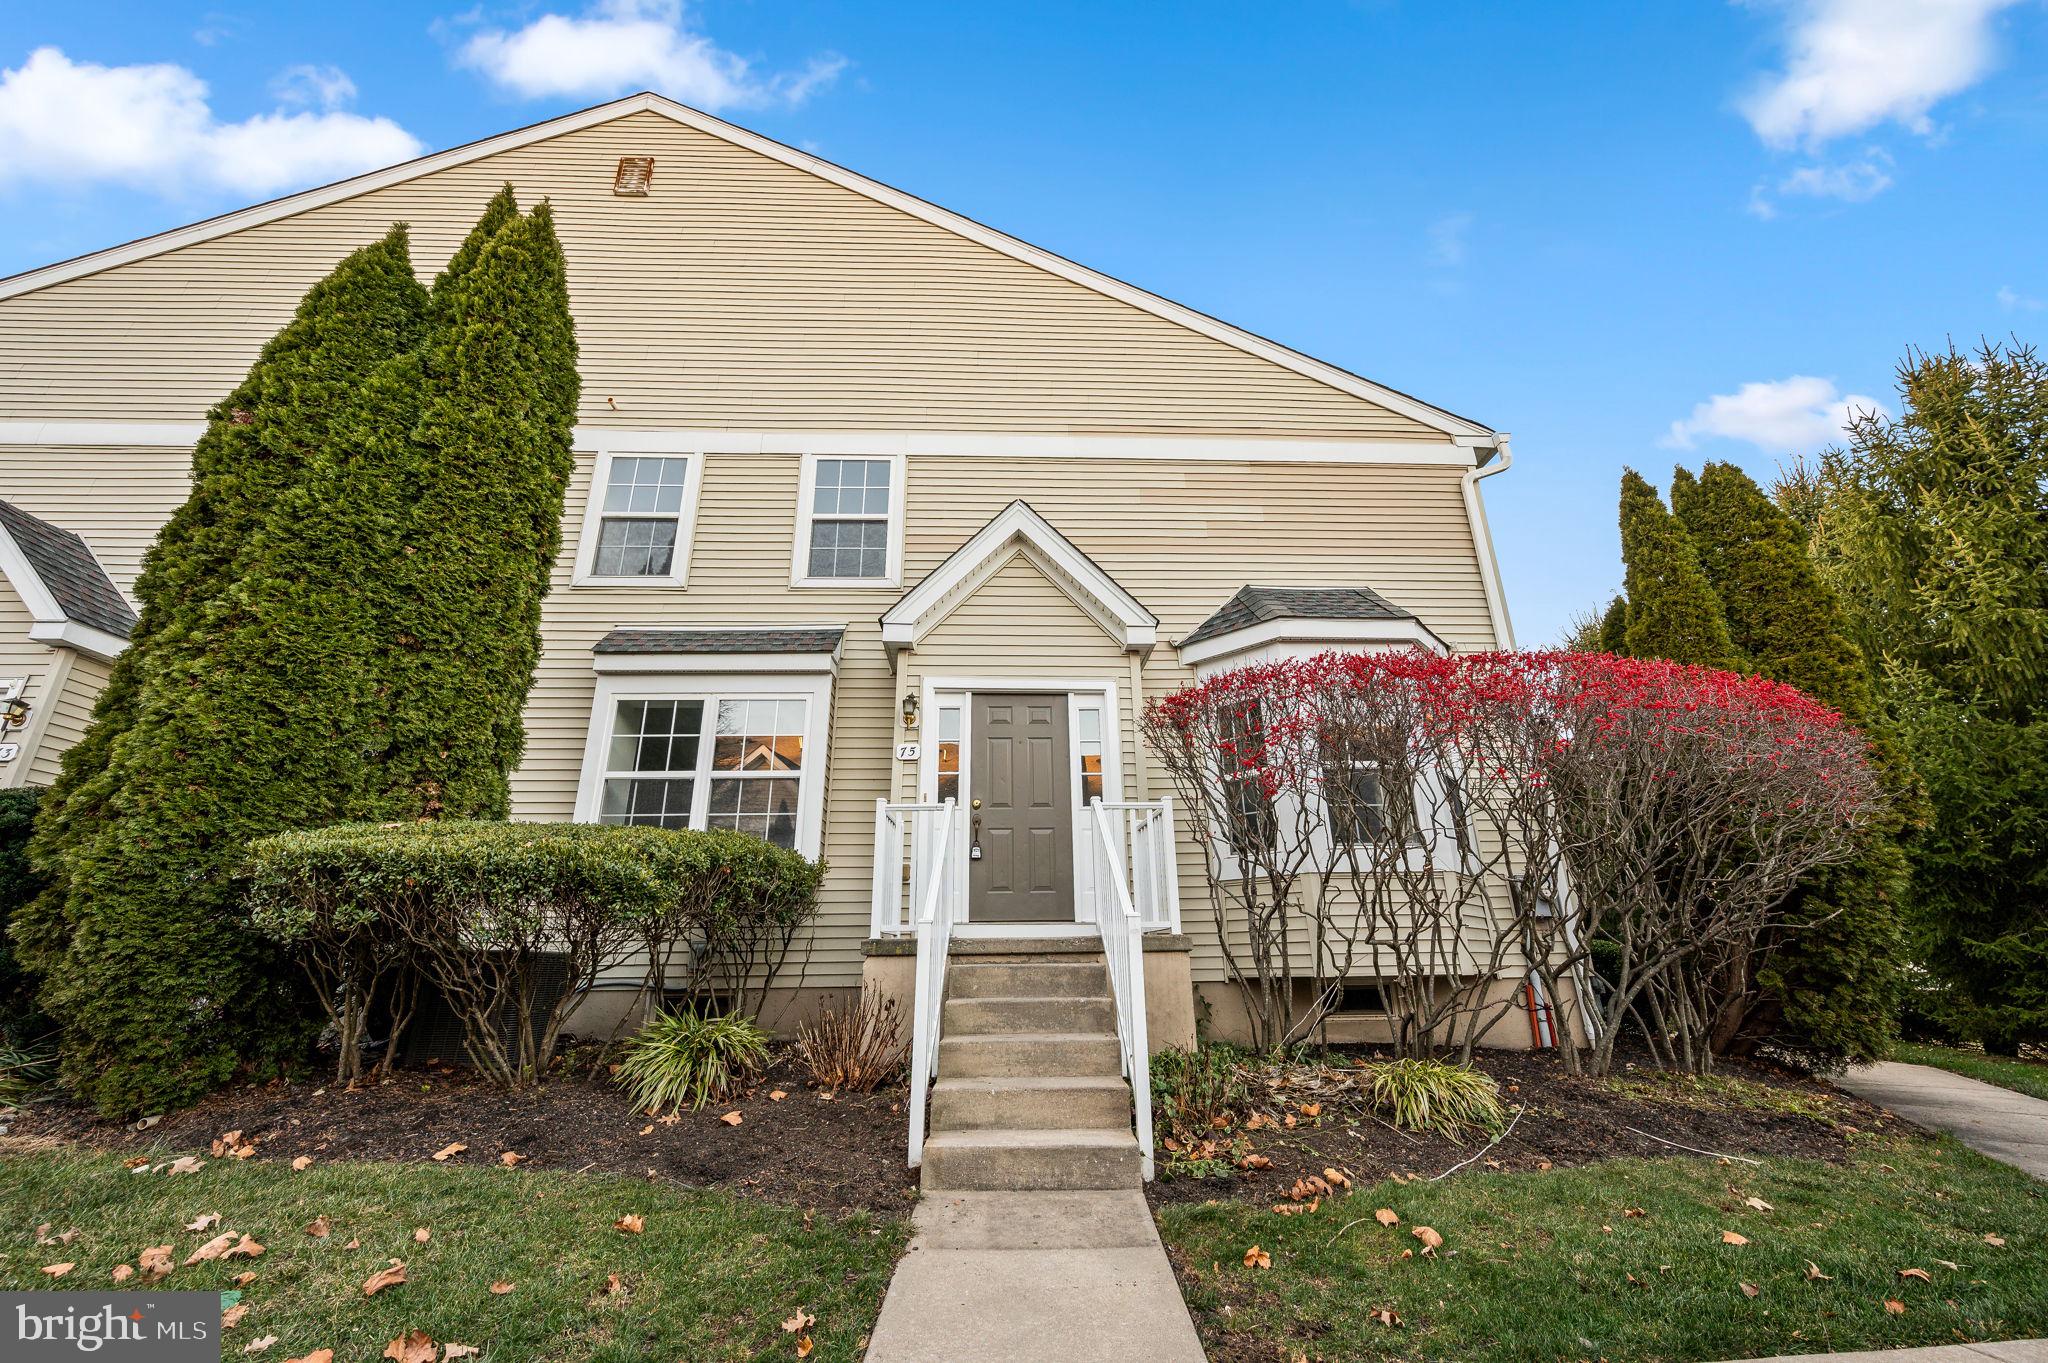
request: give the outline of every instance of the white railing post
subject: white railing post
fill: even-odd
[[[1116,823],[1112,822],[1110,811],[1099,798],[1091,806],[1098,873],[1093,909],[1096,926],[1101,937],[1115,1005],[1122,1064],[1133,1094],[1136,1139],[1140,1152],[1143,1179],[1150,1181],[1154,1173],[1146,1003],[1143,970],[1143,924],[1132,900]]]
[[[887,798],[878,798],[876,802],[873,876],[871,892],[871,938],[878,939],[895,933],[897,929],[896,893],[900,876],[900,850],[892,857],[892,841],[889,836],[891,819]]]
[[[937,1066],[946,968],[960,880],[955,855],[955,803],[949,800],[937,808],[937,820],[926,819],[914,835],[913,856],[926,841],[932,843],[921,893],[912,906],[917,940],[912,1027],[911,1082],[907,1162],[912,1167],[920,1166],[924,1141],[928,1088]],[[933,807],[923,807],[917,812],[930,814]]]

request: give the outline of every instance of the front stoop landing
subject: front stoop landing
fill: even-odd
[[[1105,963],[1090,939],[956,939],[949,953],[938,1066],[920,1175],[925,1192],[1137,1189],[1141,1184],[1141,1162],[1133,1131],[1132,1093],[1123,1075]]]

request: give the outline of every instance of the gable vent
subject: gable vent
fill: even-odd
[[[644,197],[649,194],[654,161],[652,156],[629,156],[620,158],[615,176],[614,195]]]

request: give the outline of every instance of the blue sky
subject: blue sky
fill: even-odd
[[[1618,585],[1615,485],[1625,463],[1665,484],[1672,463],[1731,458],[1761,475],[1825,442],[1847,402],[1893,404],[1892,369],[1906,346],[2048,332],[2048,7],[2039,0],[1750,0],[1746,3],[1489,5],[1390,1],[1276,6],[983,5],[541,0],[528,4],[191,5],[156,3],[9,4],[0,15],[0,274],[8,274],[429,149],[448,146],[652,86],[1148,288],[1514,434],[1515,468],[1484,485],[1521,641],[1543,643]]]

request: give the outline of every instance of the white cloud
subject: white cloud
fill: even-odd
[[[1704,439],[1726,439],[1746,442],[1774,454],[1808,454],[1840,439],[1851,412],[1869,410],[1888,411],[1879,400],[1861,394],[1840,395],[1834,382],[1823,378],[1797,375],[1782,380],[1746,383],[1736,393],[1715,395],[1695,406],[1689,418],[1673,422],[1661,445],[1692,450]]]
[[[1787,54],[1783,69],[1770,75],[1740,103],[1743,112],[1760,138],[1773,147],[1817,147],[1838,137],[1860,133],[1890,120],[1924,136],[1935,131],[1928,114],[1937,101],[1968,88],[1988,72],[1997,55],[1992,29],[1995,16],[2018,0],[1785,0]]]
[[[105,181],[170,194],[201,188],[263,194],[343,177],[419,155],[423,145],[395,122],[326,108],[323,112],[277,110],[238,122],[220,122],[209,109],[207,84],[187,69],[170,63],[111,67],[71,60],[57,47],[35,50],[20,68],[0,70],[0,185],[32,181],[80,185]],[[354,88],[340,72],[327,68],[326,93],[345,98]]]
[[[343,108],[353,101],[358,91],[354,83],[340,68],[330,65],[297,64],[280,73],[271,83],[270,89],[274,97],[286,105],[315,106],[325,109]]]
[[[571,96],[607,97],[643,87],[710,110],[773,104],[798,105],[834,81],[848,63],[834,53],[814,57],[802,70],[765,77],[756,74],[746,59],[725,50],[686,24],[680,0],[600,0],[575,18],[548,12],[517,30],[487,29],[472,35],[457,53],[458,63],[479,70],[494,83],[522,97]]]
[[[2043,310],[2048,304],[2039,298],[2024,295],[2008,286],[2002,286],[1997,291],[1996,296],[1999,304],[2005,311],[2023,311],[2034,312]]]
[[[1870,147],[1848,161],[1833,163],[1818,162],[1795,168],[1773,184],[1759,184],[1752,189],[1749,207],[1752,213],[1766,219],[1777,217],[1776,197],[1814,197],[1853,203],[1866,202],[1881,193],[1893,183],[1894,158],[1882,148]]]
[[[1434,264],[1445,267],[1456,267],[1464,262],[1468,253],[1470,231],[1475,221],[1475,215],[1467,211],[1459,211],[1442,216],[1428,227],[1429,257]]]

